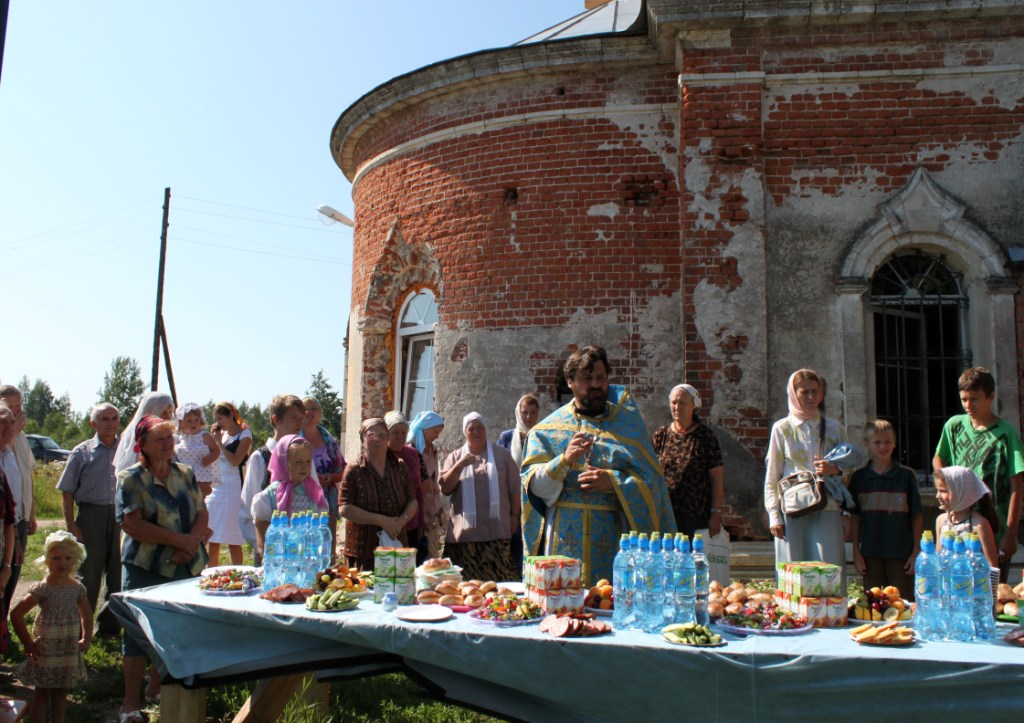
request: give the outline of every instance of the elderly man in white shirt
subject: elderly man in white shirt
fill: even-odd
[[[16,549],[11,576],[4,591],[4,615],[8,613],[9,603],[15,592],[21,569],[21,563],[28,535],[36,533],[36,525],[32,474],[37,465],[24,432],[25,417],[22,407],[23,398],[20,389],[11,385],[2,385],[0,389],[0,402],[9,408],[15,416],[17,425],[17,434],[12,444],[5,450],[0,451],[0,461],[3,465],[14,500],[17,522],[15,535]]]

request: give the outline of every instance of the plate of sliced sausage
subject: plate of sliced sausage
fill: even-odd
[[[542,619],[539,630],[558,638],[575,637],[588,637],[610,633],[613,629],[608,623],[596,620],[592,614],[586,613],[582,614],[550,615]]]

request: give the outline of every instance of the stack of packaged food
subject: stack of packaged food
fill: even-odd
[[[527,599],[539,606],[547,614],[558,614],[582,611],[585,593],[582,587],[582,564],[580,560],[563,556],[528,556],[524,562],[524,578]]]
[[[842,586],[842,575],[839,566],[819,561],[777,562],[777,577],[778,589],[775,595],[777,603],[782,610],[797,615],[805,616],[809,624],[815,627],[840,627],[848,625],[848,604]]]
[[[410,605],[415,603],[416,587],[414,577],[416,565],[416,550],[412,548],[401,548],[379,547],[374,550],[374,602],[380,603],[386,593],[396,593],[399,605]]]

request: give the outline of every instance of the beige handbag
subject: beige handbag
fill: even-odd
[[[795,518],[807,515],[824,509],[828,503],[828,497],[823,480],[816,475],[808,472],[798,472],[782,478],[779,482],[782,512],[788,517]],[[819,445],[820,452],[824,453],[825,425],[825,419],[823,415],[820,422]]]
[[[795,518],[810,514],[824,509],[828,502],[827,494],[822,480],[814,474],[803,472],[798,472],[783,478],[779,483],[781,494],[781,507],[785,516]]]

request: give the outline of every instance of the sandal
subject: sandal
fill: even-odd
[[[143,716],[140,710],[133,710],[126,712],[119,712],[118,717],[119,723],[146,723],[146,720]]]

